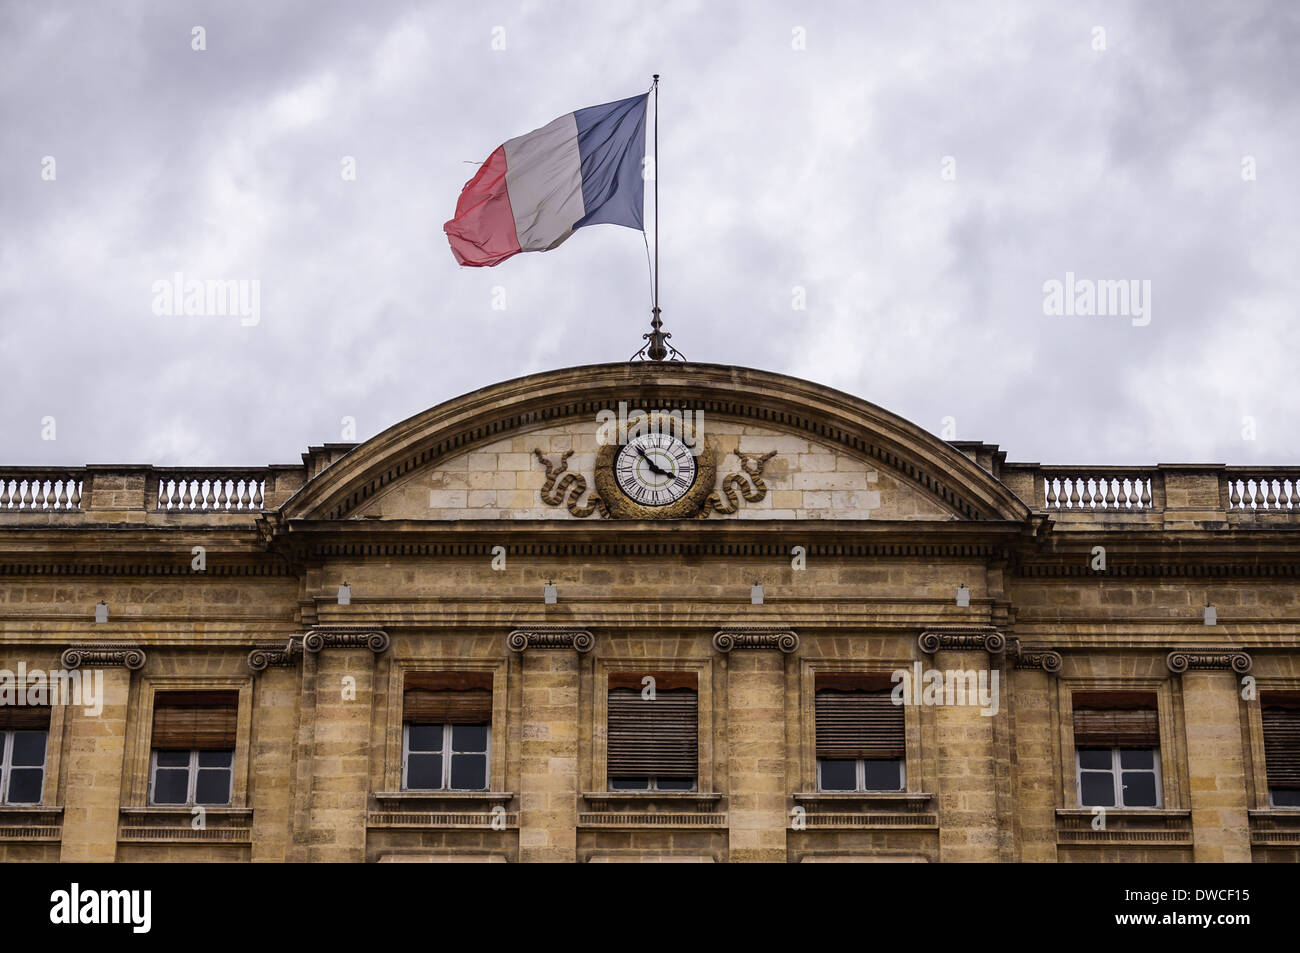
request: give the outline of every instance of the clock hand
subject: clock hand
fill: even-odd
[[[647,464],[651,471],[659,475],[668,476],[675,475],[660,468],[654,463],[640,446],[635,446],[636,451]]]

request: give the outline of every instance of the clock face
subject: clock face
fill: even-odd
[[[616,480],[623,493],[641,505],[650,507],[665,506],[680,500],[689,492],[695,481],[697,471],[696,460],[689,447],[671,434],[651,433],[638,436],[619,449],[614,462]]]

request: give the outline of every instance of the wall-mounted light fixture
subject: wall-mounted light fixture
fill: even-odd
[[[95,606],[95,623],[106,623],[108,620],[109,609],[106,601],[102,601]]]
[[[339,588],[337,594],[337,605],[344,606],[350,605],[352,595],[350,585],[345,581]]]
[[[549,605],[553,605],[557,603],[558,597],[558,588],[552,581],[548,581],[544,588],[544,604]]]
[[[957,607],[965,608],[970,606],[970,589],[963,584],[956,589],[956,603]]]

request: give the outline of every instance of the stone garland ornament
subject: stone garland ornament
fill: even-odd
[[[507,646],[510,651],[521,653],[530,649],[572,649],[581,654],[589,653],[594,646],[594,635],[586,630],[567,628],[553,628],[536,627],[525,629],[517,629],[510,632],[507,637]]]
[[[930,654],[944,650],[982,649],[991,654],[1000,654],[1006,649],[1006,637],[996,630],[972,629],[927,629],[918,638],[918,644],[923,653]]]
[[[1230,670],[1238,674],[1245,674],[1249,672],[1253,663],[1251,656],[1244,651],[1225,649],[1180,649],[1169,652],[1166,661],[1168,669],[1175,674],[1181,674],[1189,670]]]
[[[318,653],[325,648],[367,648],[378,656],[389,647],[390,637],[382,630],[372,627],[340,627],[338,628],[314,628],[303,637],[302,644],[305,651],[312,654]]]
[[[142,669],[147,658],[144,650],[138,646],[122,644],[103,644],[91,646],[70,646],[61,654],[61,666],[66,669],[75,670],[83,666],[94,667],[114,667],[120,665],[132,671]]]
[[[247,660],[248,667],[254,672],[260,672],[265,670],[269,667],[284,667],[292,665],[297,657],[302,654],[302,647],[301,640],[291,637],[285,645],[261,645],[254,648],[249,654]]]
[[[713,646],[718,652],[726,654],[736,649],[748,650],[775,649],[785,654],[791,654],[798,649],[800,642],[798,635],[792,630],[784,629],[745,628],[723,629],[716,632],[713,638]]]
[[[736,455],[740,460],[743,473],[734,473],[725,477],[722,482],[722,489],[726,503],[716,490],[708,495],[703,509],[697,514],[699,518],[707,518],[711,510],[724,514],[734,513],[739,508],[740,502],[737,496],[737,491],[749,502],[759,502],[764,499],[767,493],[767,487],[762,477],[763,470],[768,461],[776,454],[775,450],[759,456],[736,451]]]
[[[533,453],[546,469],[547,478],[540,491],[543,502],[551,506],[566,506],[570,514],[578,518],[586,518],[599,509],[603,518],[611,518],[608,509],[598,494],[592,494],[584,507],[579,502],[589,487],[584,476],[574,473],[566,473],[568,460],[574,450],[564,451],[558,464],[553,464],[544,456],[539,448],[534,448]]]

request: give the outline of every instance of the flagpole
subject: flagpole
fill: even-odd
[[[652,285],[652,313],[651,332],[642,336],[647,343],[633,356],[633,360],[640,358],[658,362],[669,358],[670,353],[674,360],[686,360],[668,341],[672,333],[662,332],[661,310],[659,305],[659,219],[658,186],[659,182],[658,163],[658,100],[659,74],[654,74],[651,90],[654,95],[654,142],[653,157],[654,189],[654,246]]]
[[[653,155],[654,169],[654,216],[655,220],[654,275],[653,314],[657,320],[660,312],[658,303],[659,295],[659,217],[658,186],[659,182],[658,163],[658,100],[659,74],[653,74],[654,110],[654,151]]]

